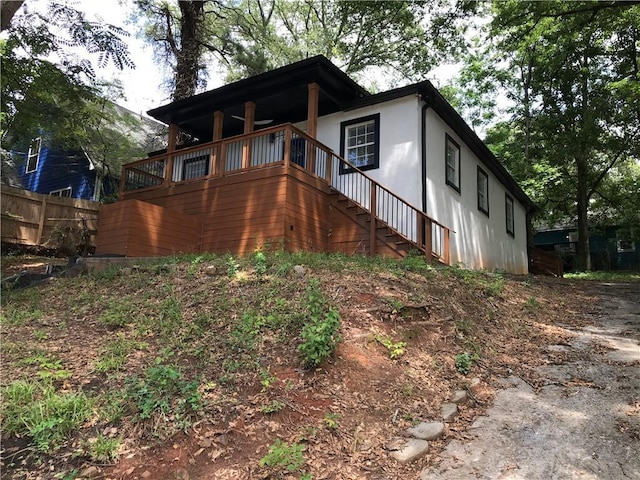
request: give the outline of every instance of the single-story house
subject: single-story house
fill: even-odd
[[[426,81],[372,95],[322,56],[318,56],[153,109],[147,113],[170,127],[167,148],[141,160],[123,166],[119,203],[105,206],[101,212],[96,253],[133,256],[160,255],[188,252],[248,253],[269,244],[292,250],[338,251],[403,257],[413,250],[445,264],[461,264],[469,268],[528,273],[527,224],[536,207],[503,166],[430,82]],[[175,140],[188,138],[181,144]]]

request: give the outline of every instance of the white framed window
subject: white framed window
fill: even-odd
[[[445,171],[446,183],[459,193],[460,193],[460,146],[446,133],[445,142]]]
[[[25,173],[30,173],[36,171],[37,169],[41,147],[41,137],[33,139],[30,145],[27,160],[26,166]]]
[[[477,173],[477,195],[478,209],[489,217],[489,194],[488,190],[489,186],[489,179],[487,173],[483,169],[478,166]]]
[[[72,194],[72,189],[71,187],[67,187],[62,189],[51,191],[50,194],[51,196],[55,196],[71,198]]]
[[[505,194],[505,205],[506,227],[506,231],[510,236],[515,236],[514,219],[514,199],[507,194]]]
[[[374,169],[379,167],[380,128],[379,123],[380,115],[376,114],[369,116],[347,121],[341,123],[341,154],[350,164],[362,170]],[[341,164],[340,173],[348,173],[348,169]]]

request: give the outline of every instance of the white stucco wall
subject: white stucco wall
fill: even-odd
[[[527,273],[528,265],[526,242],[526,210],[514,196],[514,237],[506,233],[505,195],[506,189],[480,160],[471,151],[455,132],[432,110],[428,108],[426,121],[427,163],[427,214],[455,232],[451,234],[451,264],[462,263],[466,268],[491,270],[500,269],[513,273]],[[405,97],[347,112],[341,112],[318,118],[317,139],[340,155],[340,123],[346,121],[380,113],[380,151],[379,168],[365,171],[368,175],[418,209],[422,208],[421,110],[423,103],[413,94]],[[445,183],[445,134],[449,134],[460,146],[461,189],[459,193]],[[489,177],[489,217],[477,209],[477,168],[479,164]]]
[[[380,149],[379,168],[365,171],[366,174],[415,207],[421,210],[421,184],[420,173],[421,169],[420,136],[420,107],[418,99],[414,94],[406,97],[383,103],[347,112],[340,112],[318,118],[317,139],[340,155],[340,123],[346,121],[380,113]]]
[[[481,161],[472,152],[460,138],[436,113],[429,109],[427,113],[426,129],[427,153],[427,214],[457,232],[451,236],[451,264],[462,263],[466,268],[491,270],[500,269],[513,273],[527,273],[528,267],[526,228],[526,208],[511,194],[514,201],[514,237],[506,232],[505,188]],[[460,194],[445,182],[445,137],[448,133],[460,146]],[[477,168],[478,164],[489,176],[489,217],[479,210],[477,204]]]

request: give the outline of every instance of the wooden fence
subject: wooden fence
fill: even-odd
[[[559,277],[563,277],[563,261],[557,254],[536,248],[529,248],[529,272],[533,274],[554,276]]]
[[[101,203],[91,201],[43,195],[17,188],[1,185],[0,189],[1,197],[1,239],[3,243],[34,247],[57,248],[63,243],[71,242],[82,246],[94,246],[97,231],[98,215]]]

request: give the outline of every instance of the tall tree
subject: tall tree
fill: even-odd
[[[172,67],[172,90],[174,99],[180,77],[189,77],[194,88],[199,88],[207,72],[203,66],[217,62],[224,66],[226,80],[234,80],[258,74],[317,54],[323,54],[345,71],[366,83],[371,83],[370,67],[376,67],[397,78],[422,78],[437,61],[457,53],[462,43],[455,41],[442,41],[453,38],[460,39],[463,26],[458,17],[445,15],[449,2],[442,0],[431,2],[430,7],[442,13],[438,15],[428,13],[426,4],[418,1],[360,1],[302,0],[294,2],[283,0],[206,0],[202,2],[185,2],[173,0],[137,0],[141,22],[147,38],[157,47],[157,51]],[[201,14],[192,17],[199,22],[194,34],[188,37],[183,29],[185,14],[184,3],[202,4]],[[179,61],[191,43],[191,65],[196,65],[199,76],[197,82]]]
[[[139,13],[137,19],[144,29],[144,35],[156,49],[156,58],[171,69],[171,79],[169,83],[172,101],[192,96],[203,82],[202,74],[204,70],[205,13],[205,5],[212,2],[199,1],[136,0]]]
[[[513,97],[518,100],[512,132],[505,132],[503,126],[491,134],[500,141],[498,147],[512,151],[517,142],[521,142],[521,154],[509,156],[515,163],[510,166],[512,171],[536,176],[536,189],[543,195],[548,219],[576,219],[578,234],[578,268],[590,270],[589,237],[589,218],[595,199],[604,195],[601,186],[610,183],[614,171],[622,171],[640,157],[640,76],[637,71],[640,60],[640,6],[631,3],[582,1],[578,2],[530,2],[506,1],[493,3],[492,35],[499,51],[503,53],[502,68],[518,73]]]

